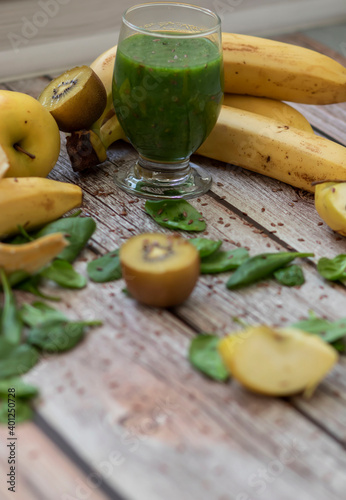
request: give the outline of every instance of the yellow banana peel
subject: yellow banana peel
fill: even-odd
[[[285,125],[278,121],[254,113],[225,106],[222,107],[218,120],[210,135],[197,151],[198,154],[237,166],[274,178],[291,185],[309,191],[314,191],[314,182],[330,179],[346,180],[346,148],[334,142],[302,130]]]
[[[277,120],[286,125],[294,127],[312,133],[314,133],[310,124],[303,114],[288,104],[278,100],[263,97],[259,97],[247,95],[233,94],[226,93],[224,96],[223,104],[227,106],[248,111]]]
[[[27,230],[39,227],[58,218],[73,208],[80,206],[82,202],[82,192],[81,188],[73,184],[60,182],[45,178],[27,177],[19,178],[4,178],[0,180],[0,239],[15,234],[19,232],[18,226],[22,226]]]
[[[263,38],[241,34],[223,33],[222,38],[225,86],[225,92],[267,97],[279,100],[310,104],[328,104],[346,101],[346,68],[333,59],[316,51],[290,44]]]
[[[54,233],[42,237],[36,240],[24,244],[16,245],[0,243],[0,268],[4,269],[5,273],[8,275],[15,272],[21,271],[30,275],[36,273],[54,259],[68,244],[68,242],[61,233]]]

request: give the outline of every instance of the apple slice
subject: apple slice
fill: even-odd
[[[248,328],[238,334],[228,336],[219,342],[219,352],[227,368],[235,379],[250,390],[262,394],[274,396],[286,396],[302,392],[310,396],[318,384],[335,364],[338,358],[337,351],[319,337],[293,328],[272,328],[263,325]]]

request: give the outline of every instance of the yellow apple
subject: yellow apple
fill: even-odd
[[[47,109],[34,98],[23,93],[4,90],[0,90],[0,145],[10,166],[5,173],[5,177],[46,177],[56,163],[60,152],[60,133],[56,122]]]
[[[3,177],[8,170],[9,168],[9,164],[8,159],[2,147],[0,145],[0,179]]]
[[[319,215],[330,228],[344,236],[346,236],[346,210],[345,206],[346,194],[346,183],[342,182],[327,182],[316,185],[315,191],[315,207]]]

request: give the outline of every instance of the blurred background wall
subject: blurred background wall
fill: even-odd
[[[89,63],[101,52],[116,44],[122,13],[126,8],[141,1],[125,0],[0,0],[0,81],[7,81],[17,77],[57,72],[78,64]],[[327,25],[346,22],[346,0],[199,0],[187,2],[213,9],[221,18],[223,31],[268,36]]]

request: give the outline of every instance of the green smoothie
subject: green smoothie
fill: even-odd
[[[222,59],[217,46],[207,38],[166,37],[137,34],[124,39],[119,45],[115,64],[113,86],[113,96],[115,111],[127,137],[141,155],[151,160],[165,162],[177,162],[188,158],[202,143],[215,125],[220,109],[223,93]]]

